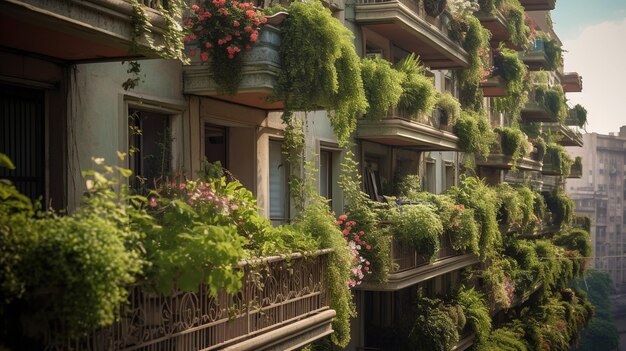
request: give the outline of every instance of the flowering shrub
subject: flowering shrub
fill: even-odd
[[[211,54],[211,66],[215,80],[226,93],[235,93],[240,81],[241,64],[240,53],[244,50],[249,49],[258,39],[260,30],[267,20],[251,2],[239,2],[235,0],[202,0],[199,5],[190,6],[193,12],[184,22],[184,26],[189,30],[189,34],[184,38],[185,43],[196,41],[199,46],[200,58],[202,62],[207,62]],[[198,48],[192,48],[189,52],[189,56],[197,56]]]
[[[364,231],[357,231],[352,229],[358,224],[354,221],[348,219],[346,215],[340,215],[337,223],[341,229],[345,239],[348,243],[352,256],[353,263],[351,268],[352,276],[347,285],[351,288],[361,284],[366,274],[371,274],[370,265],[369,261],[362,257],[360,251],[364,249],[368,251],[373,248],[362,239],[365,234]]]

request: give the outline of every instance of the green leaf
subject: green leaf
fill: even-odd
[[[0,153],[0,167],[9,168],[7,169],[14,170],[15,168],[15,167],[11,160],[6,154],[2,153]]]

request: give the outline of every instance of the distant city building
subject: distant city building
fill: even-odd
[[[568,179],[566,185],[567,191],[575,201],[576,214],[590,216],[592,220],[591,232],[593,248],[593,267],[610,273],[616,291],[626,291],[626,215],[626,210],[623,205],[626,198],[626,126],[622,126],[619,133],[612,133],[605,135],[594,133],[584,134],[584,148],[569,148],[569,152],[574,156],[582,156],[583,172],[581,179]]]

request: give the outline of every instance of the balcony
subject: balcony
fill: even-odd
[[[131,50],[133,39],[133,9],[131,3],[121,0],[5,0],[0,3],[0,32],[12,34],[0,36],[0,46],[70,62],[113,60],[120,60],[139,57],[158,58],[157,53],[151,49],[144,37],[137,38],[137,51]],[[149,36],[155,45],[164,45],[163,36],[166,25],[165,19],[155,8],[161,1],[144,0],[145,4],[153,7],[144,6],[144,11],[152,27]]]
[[[405,244],[394,238],[392,240],[390,253],[393,261],[396,266],[394,270],[390,271],[386,282],[380,283],[366,281],[358,287],[362,290],[375,291],[397,291],[424,281],[480,262],[480,260],[475,254],[464,254],[454,250],[451,245],[449,236],[446,232],[440,239],[440,247],[435,261],[431,263],[421,255],[410,245]]]
[[[433,69],[460,68],[469,66],[469,56],[459,43],[449,37],[447,28],[449,20],[448,16],[445,12],[436,18],[427,15],[421,1],[409,0],[357,0],[355,8],[355,22],[390,40],[395,45],[407,52],[415,52],[425,65]]]
[[[482,88],[483,92],[483,96],[488,97],[503,97],[508,95],[508,93],[505,80],[500,76],[496,76],[494,77],[490,77],[480,83],[480,87]]]
[[[537,38],[532,46],[526,51],[519,53],[520,57],[522,60],[528,67],[530,71],[539,71],[543,70],[550,71],[551,69],[551,65],[548,57],[546,53],[543,41],[541,39]]]
[[[88,349],[127,350],[228,350],[294,349],[332,333],[331,322],[336,312],[329,308],[329,296],[324,284],[325,276],[325,263],[330,250],[322,250],[313,258],[296,254],[241,262],[240,267],[244,270],[243,289],[238,294],[228,294],[221,292],[215,297],[210,295],[206,286],[200,286],[198,291],[191,293],[176,291],[166,297],[137,287],[131,290],[129,304],[122,306],[120,321],[109,327],[99,330],[80,340],[51,342],[47,349],[62,350]]]
[[[543,131],[558,135],[561,137],[557,143],[563,146],[583,147],[583,137],[580,132],[560,123],[544,123],[543,127]]]
[[[525,8],[526,11],[549,11],[554,9],[556,4],[556,0],[520,0],[521,5]]]
[[[523,49],[514,45],[510,41],[511,34],[507,26],[507,19],[503,13],[499,10],[497,10],[492,14],[482,10],[475,13],[476,18],[480,21],[482,26],[492,33],[491,40],[492,46],[497,47],[502,41],[507,47],[518,50]]]
[[[411,118],[397,109],[391,109],[386,118],[379,121],[362,120],[358,121],[356,132],[356,138],[386,145],[417,148],[424,151],[457,151],[458,137],[451,132],[452,127],[440,122],[439,114],[436,109],[434,114],[430,116],[418,116]],[[416,118],[421,122],[414,121]]]
[[[521,114],[522,119],[526,122],[558,122],[558,115],[548,107],[545,100],[546,89],[541,89],[538,87],[530,93],[528,101],[522,109]]]
[[[478,157],[477,156],[476,165],[481,167],[508,170],[515,168],[522,171],[541,171],[543,165],[541,161],[536,161],[530,158],[523,158],[515,162],[510,155],[498,154],[490,154],[485,161],[485,159]]]
[[[245,52],[243,57],[242,80],[236,95],[221,95],[207,65],[203,65],[199,60],[194,60],[191,65],[185,66],[183,70],[184,88],[184,93],[189,94],[214,97],[218,99],[243,105],[268,110],[277,110],[283,107],[282,102],[268,102],[267,99],[272,93],[276,83],[276,79],[281,69],[279,51],[281,40],[280,30],[276,27],[267,24],[260,32],[259,41],[249,50]]]
[[[582,92],[583,87],[582,78],[577,72],[566,72],[561,75],[561,83],[563,87],[564,92],[568,93],[575,92]]]

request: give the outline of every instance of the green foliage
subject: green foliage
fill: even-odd
[[[548,63],[548,71],[554,71],[558,69],[558,67],[562,65],[562,55],[563,49],[557,44],[556,40],[550,38],[546,33],[540,32],[538,36],[542,41],[544,47],[544,51],[546,55]]]
[[[575,250],[584,257],[591,257],[592,251],[591,242],[589,232],[579,229],[572,229],[568,231],[560,233],[559,235],[554,238],[554,243],[565,248],[569,250]]]
[[[493,99],[494,111],[509,113],[515,120],[519,120],[521,115],[521,110],[528,99],[527,92],[530,86],[527,76],[528,71],[526,66],[522,61],[516,51],[501,46],[494,54],[494,67],[493,75],[502,77],[506,83],[507,92],[507,96]]]
[[[417,253],[432,261],[434,260],[439,249],[440,238],[443,233],[443,226],[439,218],[432,207],[428,205],[423,205],[407,205],[403,206],[397,211],[392,214],[390,229],[391,234],[397,239],[414,247]]]
[[[461,116],[454,127],[454,132],[459,138],[458,144],[460,149],[467,153],[476,153],[486,158],[490,152],[490,147],[496,139],[496,136],[490,125],[488,120],[482,115],[478,113],[466,110],[461,113]]]
[[[571,119],[575,126],[582,128],[586,127],[587,121],[587,111],[582,105],[578,104],[577,104],[569,111],[569,115]]]
[[[333,248],[333,252],[326,267],[325,283],[329,290],[330,308],[336,311],[336,315],[332,323],[333,333],[331,337],[334,344],[343,348],[350,342],[350,318],[356,315],[355,309],[353,305],[351,292],[347,287],[347,283],[351,277],[351,270],[352,256],[339,228],[335,223],[335,218],[329,211],[326,205],[314,205],[306,208],[301,214],[299,219],[295,225],[300,232],[316,237],[322,248]]]
[[[562,146],[558,144],[554,143],[548,143],[546,149],[546,154],[544,158],[544,167],[549,167],[554,169],[558,171],[561,176],[566,177],[570,174],[571,168],[574,161],[571,158],[569,154],[566,149]]]
[[[450,306],[446,306],[439,299],[430,299],[424,296],[420,290],[417,303],[416,319],[409,334],[409,342],[406,349],[421,351],[444,351],[449,350],[459,342],[459,325],[458,310],[453,313],[457,316],[456,320],[452,318]]]
[[[460,210],[451,222],[448,230],[451,240],[451,244],[454,250],[479,254],[480,230],[479,225],[476,221],[474,209],[465,208]]]
[[[413,118],[417,118],[416,114],[421,112],[424,113],[429,113],[434,106],[436,95],[432,79],[425,76],[423,67],[419,61],[419,58],[413,54],[411,54],[397,64],[397,69],[404,74],[404,78],[401,84],[402,90],[398,106],[401,112]]]
[[[512,44],[521,47],[525,46],[528,42],[531,31],[525,22],[525,12],[524,7],[520,4],[519,0],[505,0],[503,5],[502,10],[506,18],[507,29],[510,34],[510,40]]]
[[[480,343],[486,340],[491,330],[491,318],[488,307],[486,306],[484,298],[481,293],[480,293],[473,288],[469,288],[462,287],[458,292],[458,303],[463,307],[464,313],[471,330],[475,333],[477,342]]]
[[[331,12],[319,2],[308,3],[294,2],[289,7],[290,16],[282,24],[282,41],[280,52],[282,66],[273,95],[273,99],[285,101],[284,119],[289,118],[292,111],[308,111],[325,107],[329,112],[331,123],[340,142],[344,143],[356,125],[356,119],[366,112],[367,105],[361,74],[360,60],[354,49],[352,33],[336,19],[332,17]]]
[[[110,179],[122,178],[128,171],[105,166],[103,172],[87,172],[88,193],[83,199],[83,206],[72,215],[61,217],[53,213],[35,215],[30,201],[18,193],[14,187],[4,181],[0,182],[0,245],[3,251],[0,287],[1,306],[0,316],[5,326],[7,318],[11,321],[11,329],[35,337],[42,337],[40,328],[54,321],[60,325],[57,336],[76,336],[95,328],[111,324],[117,316],[119,305],[127,300],[127,287],[132,284],[146,263],[142,257],[139,242],[142,236],[132,221],[145,217],[145,213],[130,206],[126,190],[122,189],[119,195],[111,189],[119,185]],[[15,309],[11,306],[22,306],[16,310],[19,315],[3,314],[8,310]],[[18,320],[20,327],[13,325]],[[19,339],[18,333],[14,338]]]
[[[496,216],[498,205],[498,201],[496,192],[482,181],[476,178],[471,177],[467,177],[462,180],[458,186],[454,186],[449,190],[449,194],[457,203],[474,210],[475,218],[480,227],[480,254],[483,259],[493,254],[496,247],[500,245],[501,241],[501,236],[498,227]]]
[[[544,104],[552,114],[560,122],[564,122],[567,117],[568,113],[568,109],[566,103],[564,92],[560,86],[555,87],[545,91],[544,100]]]
[[[437,17],[446,9],[446,5],[447,1],[445,0],[424,0],[424,7],[427,14],[433,17]]]
[[[400,98],[403,92],[402,85],[404,78],[404,74],[394,69],[389,62],[381,58],[363,59],[361,62],[361,72],[365,94],[369,107],[365,117],[374,120],[379,120],[385,117],[390,109],[398,105]]]
[[[489,65],[485,55],[489,52],[489,44],[491,33],[481,25],[480,21],[471,15],[467,24],[469,28],[464,38],[463,47],[469,54],[469,67],[459,72],[460,90],[460,101],[463,108],[469,109],[475,111],[480,111],[483,109],[482,102],[483,96],[480,87],[480,82],[485,78],[488,73]]]
[[[497,130],[501,137],[501,143],[502,151],[504,155],[512,156],[514,160],[516,160],[525,156],[525,147],[524,149],[525,136],[521,130],[517,128],[509,127],[502,127]]]
[[[453,95],[448,92],[437,93],[437,99],[435,105],[437,108],[441,109],[444,114],[443,120],[445,120],[447,125],[455,125],[461,114],[461,107],[460,103]]]
[[[502,327],[504,328],[497,329],[493,331],[485,342],[480,344],[475,347],[475,351],[529,351],[523,340],[524,333],[509,327]]]

